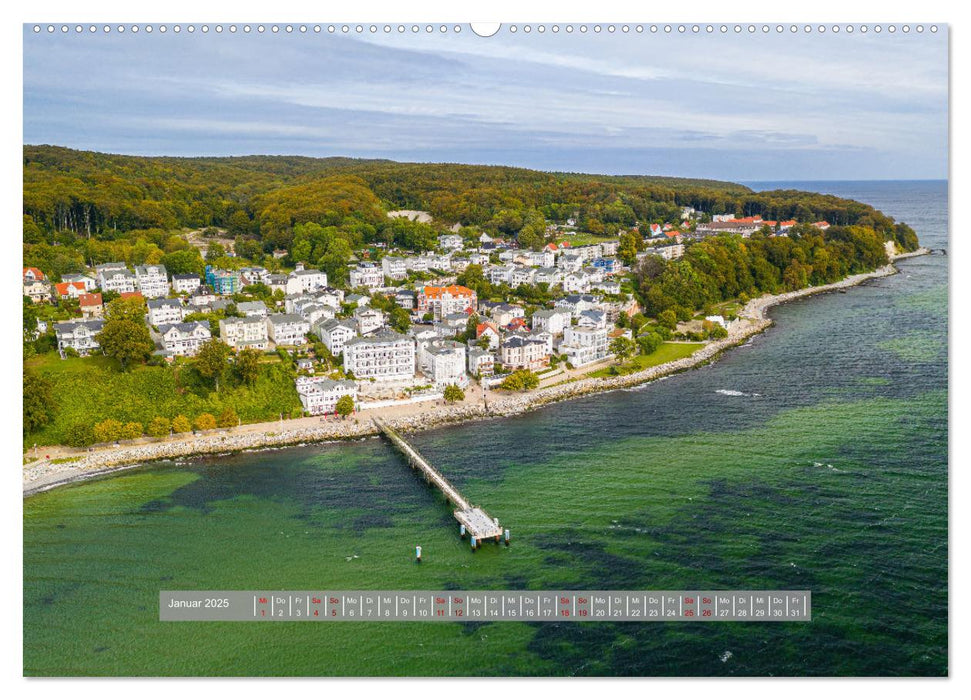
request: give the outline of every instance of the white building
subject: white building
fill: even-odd
[[[368,379],[373,378],[378,381],[393,381],[408,380],[414,377],[416,361],[414,340],[410,337],[389,331],[385,331],[368,338],[353,338],[344,344],[344,368],[358,379]]]
[[[443,234],[438,236],[438,246],[444,250],[461,250],[464,246],[464,241],[461,235],[455,234]]]
[[[177,274],[172,276],[172,287],[175,292],[179,294],[190,294],[198,288],[202,283],[201,279],[198,275],[192,274]]]
[[[272,314],[267,317],[266,322],[269,338],[278,346],[294,346],[306,344],[306,335],[311,325],[303,318],[296,314]]]
[[[513,272],[515,268],[511,265],[504,266],[492,266],[487,271],[487,276],[491,284],[498,284],[503,283],[510,284],[511,282]]]
[[[62,282],[79,282],[83,284],[86,292],[90,292],[97,288],[97,280],[88,275],[80,273],[68,273],[62,275],[61,278]]]
[[[407,276],[408,268],[407,264],[404,258],[395,256],[385,256],[381,261],[383,275],[395,279],[400,279]]]
[[[96,266],[99,287],[102,292],[111,291],[121,293],[137,291],[137,278],[132,272],[128,270],[124,263],[108,263]]]
[[[366,306],[355,309],[353,316],[357,326],[359,335],[366,335],[378,330],[385,324],[386,318],[383,313],[375,309]]]
[[[608,337],[606,328],[571,327],[565,330],[563,339],[558,348],[559,353],[567,356],[567,360],[576,368],[606,358],[608,353]]]
[[[135,267],[135,274],[139,290],[146,299],[158,298],[165,297],[169,291],[169,285],[167,271],[165,267],[161,265],[144,265]]]
[[[313,326],[315,334],[319,337],[320,341],[327,347],[331,354],[338,358],[342,353],[346,342],[357,335],[356,325],[349,321],[342,321],[334,319],[328,319]]]
[[[561,308],[553,308],[555,309],[537,311],[533,314],[531,323],[533,331],[547,331],[554,335],[559,335],[563,333],[566,327],[570,326],[572,317],[568,310]]]
[[[530,267],[515,267],[510,278],[510,285],[515,288],[522,284],[532,284],[535,276],[536,270]]]
[[[221,319],[219,322],[220,338],[237,351],[247,347],[265,351],[269,345],[267,324],[265,318],[258,316],[248,316],[241,318],[236,317]]]
[[[248,317],[266,318],[268,314],[268,309],[263,301],[253,301],[251,302],[240,302],[237,306],[238,311]]]
[[[296,390],[305,411],[312,415],[320,415],[335,412],[337,403],[343,396],[351,396],[356,407],[358,398],[357,384],[350,380],[334,380],[323,377],[297,377],[295,381]]]
[[[495,357],[491,352],[477,347],[473,347],[467,351],[467,357],[468,373],[482,377],[491,376],[494,372]]]
[[[384,273],[382,267],[373,263],[363,262],[349,272],[349,283],[351,288],[364,287],[371,289],[383,287],[384,283]]]
[[[179,356],[194,356],[204,344],[211,339],[211,333],[208,321],[197,321],[169,324],[164,324],[158,328],[163,350],[168,354]]]
[[[180,299],[166,299],[148,299],[146,302],[148,313],[149,324],[158,327],[164,324],[178,323],[182,321],[185,314],[185,310]]]
[[[55,331],[60,357],[65,358],[65,349],[72,348],[82,356],[87,356],[90,352],[101,348],[96,339],[96,335],[101,332],[104,322],[98,318],[94,320],[75,320],[55,324]]]
[[[441,390],[450,383],[463,387],[468,384],[468,378],[465,371],[466,365],[466,350],[465,345],[454,341],[446,340],[436,340],[428,343],[422,344],[419,355],[419,363],[422,373],[427,377]]]
[[[327,287],[327,275],[323,271],[312,269],[299,269],[290,273],[287,278],[286,289],[287,294],[295,294],[311,292],[321,288]]]
[[[537,369],[546,365],[549,359],[547,351],[547,344],[542,340],[516,335],[505,339],[500,345],[499,350],[501,363],[505,369]]]

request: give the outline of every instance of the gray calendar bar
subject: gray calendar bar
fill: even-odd
[[[700,621],[811,622],[811,591],[160,591],[160,621],[435,621],[618,622]]]

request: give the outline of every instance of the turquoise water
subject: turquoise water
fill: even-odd
[[[901,262],[902,273],[851,290],[791,303],[771,312],[778,325],[712,365],[642,387],[556,405],[524,416],[420,433],[413,442],[468,495],[513,530],[513,547],[485,547],[473,555],[458,537],[448,508],[383,441],[373,440],[163,464],[38,495],[24,501],[24,670],[29,675],[937,675],[947,674],[947,256],[934,255]],[[510,623],[162,624],[157,621],[158,590],[171,589],[810,588],[813,592],[813,623]],[[856,197],[914,225],[926,246],[946,248],[947,199],[945,183],[815,183],[802,187]],[[423,545],[424,564],[413,563],[413,545]]]

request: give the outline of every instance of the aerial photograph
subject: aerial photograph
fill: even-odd
[[[412,24],[228,23],[23,24],[22,244],[23,390],[23,677],[949,677],[948,384],[949,27],[946,23],[674,25],[642,23]]]

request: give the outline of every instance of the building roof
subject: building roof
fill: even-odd
[[[161,298],[157,299],[148,299],[146,302],[148,308],[161,308],[169,306],[177,306],[181,307],[183,303],[178,299]]]
[[[468,296],[475,296],[475,292],[467,287],[459,285],[450,285],[445,287],[428,286],[424,287],[423,292],[426,298],[432,299],[440,297],[447,293],[451,296],[459,297]]]
[[[275,325],[280,324],[305,322],[304,318],[297,314],[272,314],[268,316],[268,320]]]
[[[85,286],[82,282],[62,282],[55,284],[55,288],[60,296],[67,296],[72,288],[83,293],[87,290]]]
[[[70,321],[54,323],[55,332],[60,334],[69,333],[73,333],[76,326],[81,326],[96,332],[101,330],[104,324],[102,319],[75,319]]]
[[[80,307],[91,307],[100,306],[103,304],[102,295],[99,293],[84,293],[78,297]]]
[[[134,291],[132,292],[123,292],[119,294],[120,298],[126,299],[130,298],[143,299],[143,295],[138,291]]]
[[[35,267],[23,267],[23,274],[25,277],[28,272],[32,273],[37,280],[44,280],[45,277],[42,271]]]
[[[356,337],[351,339],[345,343],[345,348],[352,345],[390,343],[406,341],[413,344],[413,339],[408,336],[387,329],[383,329],[368,337]]]
[[[173,329],[177,330],[182,334],[186,334],[191,333],[199,327],[201,327],[208,331],[210,330],[209,322],[205,319],[200,321],[192,321],[175,323],[161,324],[159,327],[160,334],[165,335]]]
[[[190,273],[184,274],[174,274],[172,277],[173,280],[188,280],[193,279],[202,281],[199,275]]]

